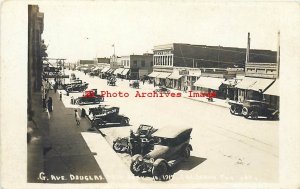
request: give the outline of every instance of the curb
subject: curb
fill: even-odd
[[[222,105],[218,104],[214,104],[209,102],[198,100],[187,97],[182,97],[184,98],[195,101],[204,103],[212,105],[221,107],[225,108],[229,108],[229,107]]]

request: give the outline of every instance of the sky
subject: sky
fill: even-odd
[[[279,3],[274,2],[270,3],[264,3],[250,2],[246,3],[236,2],[228,2],[218,3],[199,1],[118,1],[114,1],[69,1],[39,2],[40,11],[44,13],[44,31],[42,37],[48,46],[47,54],[52,58],[66,58],[68,62],[74,62],[80,59],[92,59],[96,57],[108,57],[113,55],[114,49],[111,45],[115,44],[115,49],[116,55],[121,56],[133,54],[152,53],[154,45],[159,45],[173,43],[185,43],[203,45],[219,45],[229,47],[237,47],[246,48],[247,42],[247,33],[250,32],[251,36],[251,48],[260,49],[277,50],[277,33],[280,28],[280,24]]]

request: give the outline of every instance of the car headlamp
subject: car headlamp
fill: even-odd
[[[143,161],[143,157],[141,156],[139,156],[138,159],[138,161]]]
[[[150,158],[149,162],[150,160],[150,163],[154,163],[154,158]]]

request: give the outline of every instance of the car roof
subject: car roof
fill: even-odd
[[[191,133],[192,129],[193,128],[182,126],[183,127],[178,127],[171,126],[167,127],[164,127],[157,130],[159,131],[156,131],[153,135],[153,136],[167,138],[175,138],[180,134],[186,131],[190,131]]]

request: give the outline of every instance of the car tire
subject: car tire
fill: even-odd
[[[160,177],[167,174],[168,168],[167,164],[163,161],[160,162],[160,163],[154,166],[153,165],[152,172],[153,177]]]
[[[129,124],[129,118],[125,117],[123,119],[122,117],[121,124],[123,126],[128,126]]]
[[[124,151],[122,149],[124,148],[117,144],[119,143],[115,142],[114,142],[113,145],[114,152],[115,151],[118,153],[120,153]]]
[[[141,174],[143,170],[142,169],[142,165],[137,161],[132,161],[130,165],[130,171],[135,175],[140,175]]]
[[[233,115],[235,115],[236,111],[236,107],[232,105],[230,108],[230,113]]]
[[[258,119],[258,112],[256,111],[252,111],[251,114],[251,118],[254,119]]]

